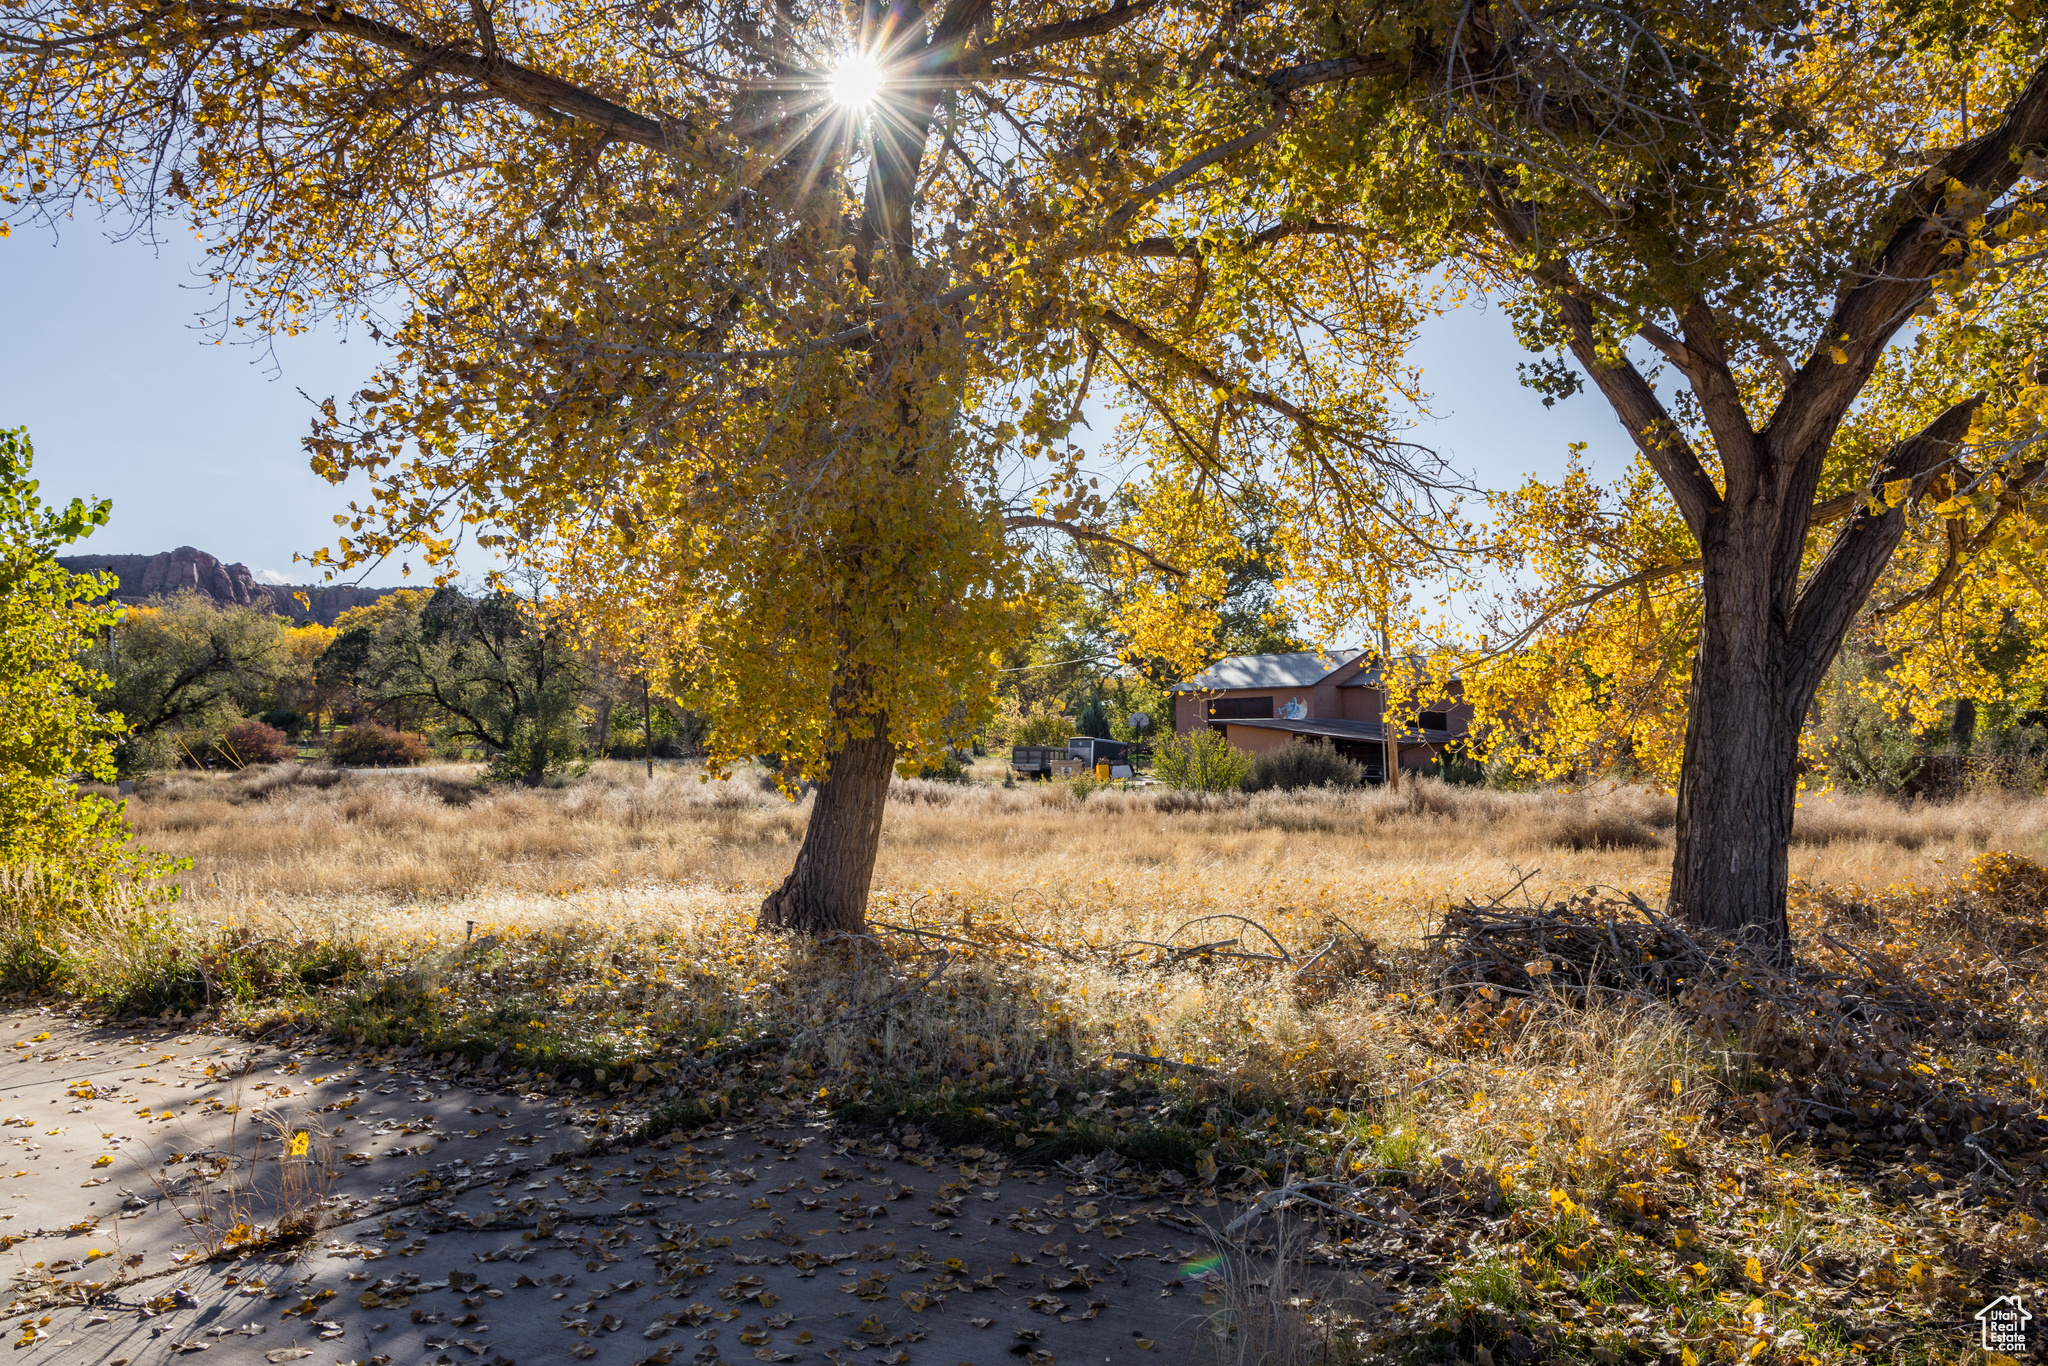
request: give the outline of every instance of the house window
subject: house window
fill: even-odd
[[[1418,721],[1420,727],[1426,730],[1448,731],[1450,727],[1449,722],[1449,714],[1445,712],[1424,711],[1419,714]]]
[[[1212,719],[1272,719],[1274,715],[1273,700],[1270,696],[1260,697],[1228,697],[1215,699],[1210,703],[1209,714]]]

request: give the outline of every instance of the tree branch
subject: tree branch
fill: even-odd
[[[1761,450],[1721,343],[1719,322],[1703,298],[1695,297],[1688,301],[1680,319],[1690,364],[1685,371],[1722,462],[1726,500],[1741,502],[1764,474]]]
[[[1122,252],[1136,257],[1200,260],[1212,245],[1222,245],[1238,250],[1255,250],[1292,237],[1314,235],[1335,235],[1371,238],[1377,235],[1368,228],[1346,224],[1312,221],[1308,222],[1275,224],[1241,239],[1225,239],[1211,236],[1189,239],[1150,237],[1130,243],[1121,248]]]
[[[1581,298],[1623,319],[1629,319],[1629,309],[1619,301],[1587,284],[1575,274],[1554,263],[1544,263],[1542,267],[1551,288]],[[1630,319],[1631,334],[1642,339],[1689,376],[1697,360],[1682,341],[1655,323]]]
[[[1941,568],[1928,583],[1898,599],[1874,609],[1871,614],[1875,620],[1899,613],[1914,605],[1940,597],[1952,586],[1966,564],[1989,546],[2005,523],[2018,512],[2026,494],[2048,474],[2048,464],[2036,463],[2025,467],[2007,485],[1998,498],[1997,510],[1973,536],[1964,536],[1965,523],[1957,517],[1947,523],[1949,551]]]
[[[1074,19],[1047,24],[999,39],[986,47],[965,54],[947,69],[963,74],[972,74],[973,66],[1070,41],[1106,35],[1136,20],[1157,7],[1164,0],[1119,0],[1106,10]]]
[[[1277,116],[1253,130],[1215,146],[1191,158],[1172,171],[1136,191],[1131,198],[1111,214],[1105,225],[1107,233],[1117,233],[1128,224],[1146,204],[1170,192],[1190,178],[1218,162],[1256,146],[1278,131],[1284,121],[1284,116]]]
[[[1880,223],[1898,224],[1874,258],[1854,272],[1818,339],[1815,352],[1793,376],[1763,434],[1772,456],[1794,474],[1786,490],[1788,505],[1810,501],[1835,430],[1881,360],[1892,336],[1930,295],[1935,277],[1945,268],[1943,253],[1956,225],[1981,208],[1948,202],[1948,180],[1995,199],[2015,184],[2021,172],[2020,150],[2048,143],[2048,62],[2041,64],[1993,130],[1961,146],[1899,191]]]
[[[1465,667],[1503,657],[1517,651],[1549,624],[1566,613],[1590,607],[1617,593],[1651,585],[1678,576],[1699,571],[1703,566],[1700,558],[1689,558],[1637,572],[1601,586],[1578,597],[1546,608],[1519,632],[1501,645],[1469,661]]]
[[[1361,78],[1413,75],[1410,64],[1390,58],[1383,54],[1373,53],[1304,63],[1271,73],[1260,79],[1259,84],[1266,94],[1276,98],[1303,89]]]
[[[1811,507],[1808,517],[1808,530],[1836,522],[1866,503],[1868,495],[1863,489],[1849,493],[1842,494],[1815,504]]]
[[[668,129],[661,123],[560,78],[499,57],[494,59],[432,43],[396,26],[333,6],[300,10],[226,4],[198,6],[200,12],[235,22],[242,31],[291,31],[352,37],[406,56],[430,69],[457,75],[490,89],[531,111],[558,114],[602,129],[623,140],[667,152],[672,147]]]
[[[1907,498],[1873,515],[1866,506],[1846,523],[1798,596],[1787,629],[1788,682],[1797,697],[1811,696],[1904,533]],[[1873,475],[1873,490],[1902,479],[1914,481],[1916,494],[1967,434],[1972,416],[1983,397],[1979,393],[1951,406],[1919,433],[1893,445]]]
[[[1149,202],[1169,193],[1206,168],[1263,142],[1282,127],[1290,110],[1281,101],[1294,91],[1365,77],[1409,74],[1407,67],[1377,53],[1301,64],[1257,79],[1259,91],[1279,105],[1272,118],[1250,131],[1211,148],[1140,189],[1106,221],[1108,232],[1120,231]]]
[[[1528,217],[1509,202],[1497,184],[1490,181],[1484,187],[1485,204],[1504,234],[1516,248],[1533,258],[1525,268],[1536,283],[1550,293],[1566,325],[1571,352],[1600,389],[1636,445],[1662,479],[1696,539],[1704,541],[1707,517],[1722,505],[1722,497],[1680,429],[1633,363],[1619,356],[1610,364],[1599,355],[1591,305],[1568,271],[1540,258]]]
[[[1097,316],[1101,325],[1138,349],[1206,382],[1214,389],[1224,390],[1287,418],[1315,436],[1336,439],[1341,435],[1335,428],[1278,394],[1236,386],[1206,364],[1112,310],[1105,309]]]
[[[1029,515],[1009,515],[1004,518],[1005,529],[1040,528],[1060,531],[1074,539],[1110,544],[1136,555],[1158,571],[1179,578],[1187,578],[1187,571],[1159,558],[1142,547],[1109,533],[1062,520]]]

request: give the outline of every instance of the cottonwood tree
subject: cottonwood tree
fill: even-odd
[[[351,401],[327,403],[311,442],[316,468],[337,479],[366,471],[375,497],[348,520],[334,563],[416,548],[444,570],[461,533],[544,566],[595,634],[624,621],[636,647],[662,651],[682,701],[715,717],[714,761],[772,752],[819,787],[795,870],[763,906],[763,923],[827,932],[860,925],[891,769],[964,737],[990,706],[990,654],[1028,607],[1027,536],[1062,533],[1121,549],[1135,574],[1221,585],[1202,558],[1232,551],[1227,535],[1151,551],[1112,531],[1074,436],[1087,398],[1115,391],[1180,429],[1179,470],[1214,487],[1271,472],[1294,488],[1293,510],[1335,508],[1387,539],[1373,507],[1435,471],[1382,434],[1412,290],[1362,222],[1352,177],[1260,158],[1343,136],[1408,84],[1406,57],[1360,55],[1375,28],[1442,27],[1430,7],[1373,6],[1353,14],[1170,0],[862,4],[443,0],[25,0],[0,19],[9,203],[16,223],[55,219],[83,204],[137,216],[182,213],[208,242],[226,329],[276,335],[339,315],[391,348],[381,374]]]
[[[1877,584],[1893,577],[1874,613],[1903,637],[1953,609],[1973,558],[2019,539],[2040,477],[2040,341],[2023,308],[2040,284],[2048,94],[2043,21],[2031,12],[1907,2],[1866,4],[1465,4],[1434,10],[1323,11],[1349,60],[1372,72],[1319,120],[1253,124],[1260,173],[1354,199],[1363,210],[1343,225],[1437,265],[1451,284],[1504,295],[1522,340],[1544,357],[1523,373],[1552,400],[1591,386],[1621,421],[1643,462],[1618,488],[1597,490],[1578,472],[1495,498],[1490,523],[1464,525],[1456,508],[1405,506],[1399,484],[1325,504],[1320,489],[1339,481],[1307,461],[1280,475],[1255,464],[1215,470],[1216,437],[1249,411],[1224,385],[1169,365],[1126,430],[1152,471],[1124,535],[1167,557],[1213,566],[1232,529],[1233,476],[1260,475],[1284,508],[1286,586],[1311,636],[1367,623],[1389,655],[1424,636],[1418,596],[1433,573],[1469,590],[1475,561],[1523,570],[1535,581],[1488,625],[1491,648],[1466,654],[1470,687],[1505,743],[1676,776],[1681,801],[1670,901],[1690,922],[1752,937],[1766,953],[1786,952],[1787,853],[1805,720],[1820,682]],[[1163,637],[1198,620],[1180,595],[1153,593],[1144,627]],[[1455,655],[1398,682],[1403,700],[1430,690]],[[1985,583],[2015,585],[2031,565],[2008,557]],[[1899,546],[1924,506],[1939,529]]]
[[[180,731],[216,731],[256,708],[289,664],[286,633],[289,620],[257,606],[218,603],[189,590],[125,609],[120,620],[87,655],[90,663],[105,679],[96,696],[103,707],[124,717],[125,732],[116,751],[123,771],[198,760]]]
[[[2042,342],[2032,298],[2042,286],[2048,98],[2042,22],[2020,11],[1910,4],[1707,6],[1589,8],[1577,33],[1534,27],[1510,8],[1469,9],[1468,44],[1431,59],[1446,74],[1431,182],[1399,205],[1410,231],[1434,230],[1468,278],[1509,295],[1524,341],[1553,355],[1533,376],[1555,398],[1589,380],[1635,442],[1643,467],[1604,497],[1580,476],[1534,485],[1499,504],[1513,549],[1532,553],[1539,582],[1495,669],[1474,672],[1474,689],[1505,718],[1560,711],[1589,738],[1604,731],[1646,768],[1676,761],[1680,816],[1669,900],[1692,923],[1754,936],[1766,951],[1786,951],[1787,856],[1804,725],[1819,685],[1877,585],[1892,579],[1874,611],[1928,625],[1972,558],[2031,535],[2028,511],[2041,480]],[[1659,717],[1682,691],[1682,747]],[[1923,515],[1935,532],[1899,546]]]
[[[581,758],[578,717],[590,672],[566,623],[553,618],[543,605],[500,590],[473,597],[445,586],[431,593],[395,595],[393,610],[341,634],[334,643],[360,704],[377,709],[406,707],[436,717],[453,737],[471,739],[496,753],[489,777],[536,786]]]

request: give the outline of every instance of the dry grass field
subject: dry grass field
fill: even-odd
[[[1788,977],[1671,929],[1623,898],[1661,899],[1674,812],[1671,798],[1632,788],[1518,795],[1416,782],[1401,790],[1217,796],[901,782],[885,821],[872,935],[823,945],[752,932],[753,909],[791,862],[806,814],[751,773],[722,782],[619,764],[551,790],[477,790],[467,770],[357,776],[291,769],[146,781],[128,808],[143,841],[194,862],[168,915],[65,929],[50,984],[113,1011],[202,1010],[244,1029],[292,1018],[381,1050],[407,1048],[583,1099],[600,1128],[667,1127],[738,1108],[833,1113],[902,1138],[978,1143],[1038,1163],[1111,1151],[1226,1207],[1310,1175],[1293,1231],[1315,1260],[1377,1268],[1390,1290],[1368,1303],[1296,1302],[1242,1360],[1567,1361],[1972,1362],[1967,1311],[1992,1293],[2040,1294],[2048,1197],[2048,1006],[2043,1003],[2048,802],[1996,795],[1912,810],[1869,798],[1809,796],[1793,851],[1799,970]],[[1446,911],[1510,892],[1491,920]]]
[[[884,895],[984,904],[1078,907],[1112,935],[1184,909],[1325,903],[1384,938],[1416,934],[1443,900],[1492,893],[1521,881],[1544,893],[1598,884],[1660,897],[1669,857],[1674,799],[1630,787],[1530,794],[1452,787],[1426,779],[1399,790],[1208,796],[1151,789],[1099,790],[1078,801],[1066,785],[899,782],[885,826],[875,882]],[[131,824],[144,843],[194,860],[183,881],[190,911],[227,918],[260,910],[322,917],[415,908],[423,915],[519,906],[535,916],[566,895],[602,889],[658,899],[728,894],[758,898],[789,870],[809,805],[789,803],[760,772],[707,783],[694,768],[661,768],[650,782],[636,764],[607,763],[562,789],[477,790],[468,768],[366,776],[285,767],[241,776],[148,779],[130,805]],[[1994,850],[2048,857],[2048,802],[1996,794],[1912,811],[1878,798],[1827,795],[1802,803],[1793,853],[1793,877],[1814,886],[1935,885],[1973,856]]]

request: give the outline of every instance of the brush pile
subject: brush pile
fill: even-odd
[[[1638,897],[1600,897],[1590,892],[1549,904],[1504,905],[1504,897],[1483,902],[1471,900],[1447,910],[1438,930],[1424,938],[1424,957],[1434,995],[1445,1005],[1475,996],[1490,1000],[1506,995],[1560,997],[1588,1005],[1598,996],[1632,998],[1647,1003],[1673,1000],[1695,987],[1737,974],[1767,977],[1766,966],[1728,941],[1706,940],[1680,927]]]
[[[1706,1108],[1713,1122],[1827,1146],[1842,1167],[1916,1197],[1963,1188],[2048,1214],[2048,1196],[2029,1178],[2048,1157],[2036,1078],[2010,1050],[2017,1037],[2042,1037],[2040,900],[2048,872],[2006,855],[1981,859],[1973,877],[1935,898],[1819,897],[1802,907],[1797,962],[1781,969],[1734,942],[1681,926],[1637,897],[1582,895],[1549,904],[1468,901],[1448,909],[1438,930],[1424,939],[1422,996],[1444,1024],[1432,1037],[1448,1047],[1490,1044],[1506,1025],[1527,1029],[1533,1012],[1611,1008],[1667,1010],[1725,1063],[1724,1093]]]

